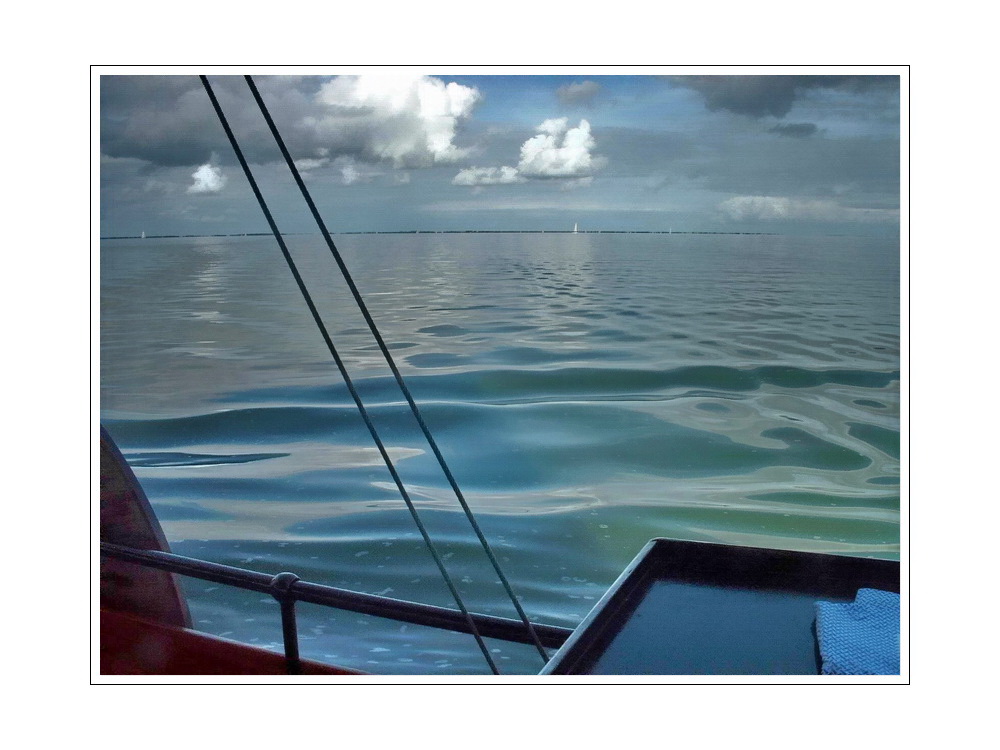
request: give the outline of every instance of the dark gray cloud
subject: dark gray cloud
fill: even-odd
[[[556,92],[557,97],[562,104],[568,106],[588,106],[593,104],[595,98],[599,93],[602,87],[596,82],[591,80],[587,80],[579,83],[574,82],[558,88]]]
[[[784,136],[800,138],[808,137],[816,133],[818,129],[816,125],[812,123],[780,123],[769,129],[769,132]]]
[[[335,77],[262,76],[254,79],[289,149],[296,158],[331,164],[340,156],[370,162],[388,162],[397,167],[422,167],[458,161],[466,152],[454,141],[459,126],[469,117],[480,95],[475,89],[425,76],[375,76],[363,80],[353,76]],[[101,126],[101,152],[109,157],[142,159],[158,166],[194,166],[204,164],[215,154],[224,164],[233,164],[231,150],[200,80],[194,76],[101,76],[102,121]],[[211,85],[250,162],[267,163],[281,157],[242,77],[212,76]]]
[[[154,165],[168,167],[201,165],[217,154],[226,163],[234,163],[230,147],[199,78],[195,76],[101,76],[101,152],[109,157],[141,159]],[[213,88],[248,158],[255,162],[275,159],[275,146],[266,139],[265,127],[259,112],[253,117],[248,89],[241,79],[234,77],[212,77]],[[275,109],[276,117],[288,108],[283,99]]]
[[[674,85],[689,88],[701,94],[709,110],[726,110],[734,113],[757,118],[768,116],[782,118],[787,114],[798,97],[811,89],[836,88],[864,91],[873,87],[899,87],[899,76],[779,75],[751,76],[713,75],[667,77]]]

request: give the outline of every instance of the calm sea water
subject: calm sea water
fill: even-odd
[[[899,552],[899,259],[896,241],[852,238],[580,234],[345,235],[336,240],[436,439],[527,612],[535,621],[574,627],[646,542],[656,536],[894,558]],[[140,479],[176,552],[269,573],[291,570],[306,580],[445,606],[455,606],[365,429],[271,237],[104,241],[101,250],[101,415]],[[342,355],[470,610],[516,617],[423,439],[319,237],[287,238]],[[472,637],[300,604],[302,655],[384,674],[475,674],[489,671]],[[280,649],[278,608],[270,598],[186,579],[195,627],[215,634]],[[504,673],[536,673],[542,661],[532,647],[489,642]]]

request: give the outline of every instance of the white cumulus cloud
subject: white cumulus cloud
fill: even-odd
[[[581,120],[577,127],[569,128],[567,118],[547,119],[537,128],[538,134],[524,143],[521,148],[521,156],[517,171],[524,175],[543,177],[581,177],[589,174],[603,164],[603,159],[591,153],[596,144],[588,120]]]
[[[592,180],[592,173],[604,165],[607,160],[593,153],[596,143],[587,120],[583,120],[575,127],[570,128],[567,118],[553,118],[543,121],[536,129],[538,134],[525,141],[521,147],[520,158],[517,166],[483,167],[472,167],[461,171],[452,179],[453,184],[472,186],[510,184],[537,178],[562,178],[566,180],[564,187],[579,187],[589,185]]]
[[[465,156],[467,152],[454,144],[458,123],[469,117],[480,96],[477,89],[427,76],[363,75],[338,77],[324,84],[315,95],[320,112],[305,119],[304,126],[314,129],[333,151],[355,151],[370,159],[391,161],[397,167],[415,167],[452,162]]]
[[[215,193],[221,191],[224,187],[227,181],[227,177],[222,173],[221,169],[209,163],[201,165],[192,175],[193,182],[187,189],[187,193],[195,194],[204,193]]]

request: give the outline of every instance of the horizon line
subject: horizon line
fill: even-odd
[[[392,234],[463,234],[467,233],[488,234],[539,234],[543,233],[554,234],[665,234],[756,235],[776,236],[778,232],[702,230],[625,230],[599,229],[593,230],[533,229],[502,230],[486,229],[468,229],[466,230],[370,230],[331,232],[331,235],[369,235]],[[136,239],[193,238],[218,237],[244,237],[273,236],[272,232],[244,232],[238,233],[132,235],[122,235],[100,236],[99,240]],[[320,232],[283,232],[282,236],[301,236],[317,234]]]

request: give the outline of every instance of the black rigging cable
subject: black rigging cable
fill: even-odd
[[[535,645],[543,660],[548,661],[548,655],[503,572],[491,548],[421,414],[395,363],[393,358],[378,329],[312,198],[261,96],[250,75],[244,77],[309,208],[373,336],[416,420],[464,512],[515,608],[531,635]]]
[[[388,469],[457,605],[465,617],[475,639],[494,674],[500,673],[491,655],[433,543],[416,510],[381,439],[317,310],[267,205],[224,113],[206,76],[200,77],[217,115],[230,142],[299,289],[361,415]]]

